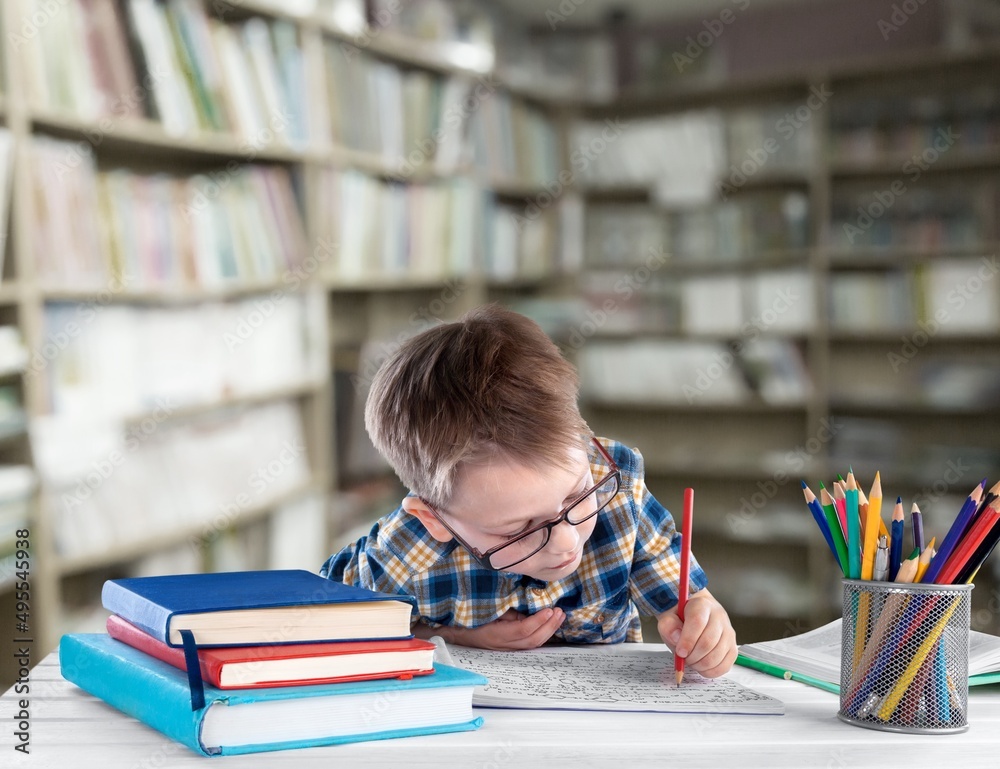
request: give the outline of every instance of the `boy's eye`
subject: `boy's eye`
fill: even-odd
[[[531,519],[516,531],[513,532],[500,534],[499,536],[505,539],[513,539],[521,535],[530,529],[535,524]]]

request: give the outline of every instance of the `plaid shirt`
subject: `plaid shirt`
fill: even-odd
[[[369,534],[328,559],[321,569],[322,576],[389,594],[415,596],[420,620],[431,626],[477,627],[495,620],[510,609],[526,615],[554,605],[564,610],[567,619],[554,637],[569,643],[615,643],[642,640],[639,615],[655,616],[676,605],[680,565],[680,540],[670,513],[646,490],[641,454],[617,442],[601,438],[601,442],[622,470],[621,491],[599,515],[592,535],[585,545],[579,569],[561,580],[546,582],[524,575],[487,570],[478,566],[466,550],[454,541],[440,542],[430,536],[418,519],[399,509],[377,521]],[[608,473],[609,466],[592,445],[589,458],[594,479]],[[692,591],[706,587],[706,575],[692,556],[691,581]]]

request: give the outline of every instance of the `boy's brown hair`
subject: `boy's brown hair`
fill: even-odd
[[[569,452],[591,434],[577,406],[578,382],[577,373],[535,321],[495,304],[473,309],[457,321],[438,325],[407,340],[376,374],[365,407],[365,424],[373,443],[412,492],[434,506],[446,510],[458,469],[463,463],[476,464],[501,456],[525,465],[545,464],[569,467]]]

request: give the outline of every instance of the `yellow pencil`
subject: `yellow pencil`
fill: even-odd
[[[919,671],[924,662],[942,634],[947,623],[958,606],[962,597],[957,595],[952,601],[951,605],[942,615],[929,634],[918,648],[911,661],[881,705],[876,716],[883,721],[889,720],[906,691]]]
[[[871,580],[873,576],[873,569],[879,532],[879,523],[881,519],[882,492],[879,472],[877,472],[873,483],[865,523],[864,542],[862,550],[862,566],[861,579],[866,580]]]
[[[929,567],[931,559],[934,554],[934,545],[937,538],[932,538],[920,555],[917,572],[913,582],[920,583],[924,575]]]

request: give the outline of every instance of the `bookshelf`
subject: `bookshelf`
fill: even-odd
[[[68,1],[42,15],[35,0],[4,3],[2,28],[33,32],[29,38],[6,36],[0,117],[14,140],[11,223],[0,293],[0,321],[16,325],[37,365],[11,377],[31,427],[3,435],[3,461],[31,464],[42,483],[30,506],[32,630],[39,649],[51,650],[62,632],[95,627],[94,597],[106,577],[169,571],[319,566],[338,538],[398,491],[358,437],[363,365],[404,335],[497,296],[509,300],[550,290],[564,282],[559,199],[520,232],[508,220],[542,193],[559,158],[569,107],[534,88],[506,84],[495,70],[491,50],[464,40],[415,40],[400,29],[367,26],[355,3],[174,0]],[[1,600],[14,606],[4,581]]]
[[[840,612],[835,569],[804,508],[798,479],[831,481],[850,464],[865,484],[880,470],[885,488],[914,502],[944,531],[973,485],[1000,467],[1000,442],[986,426],[996,418],[1000,333],[995,270],[1000,102],[989,78],[1000,60],[1000,49],[984,47],[965,53],[910,54],[729,83],[681,80],[659,97],[626,97],[611,106],[582,106],[574,141],[584,147],[608,119],[628,121],[629,141],[609,145],[583,182],[588,228],[581,285],[598,328],[580,348],[586,416],[593,428],[644,448],[650,487],[669,507],[691,483],[701,488],[698,553],[744,641],[787,634],[826,622]],[[1000,628],[990,602],[998,576],[988,569],[978,577],[976,627],[993,633]],[[792,324],[783,322],[772,292],[752,285],[770,277],[802,298]],[[698,125],[715,140],[700,146],[671,142],[684,125]],[[684,181],[703,194],[685,200]]]

